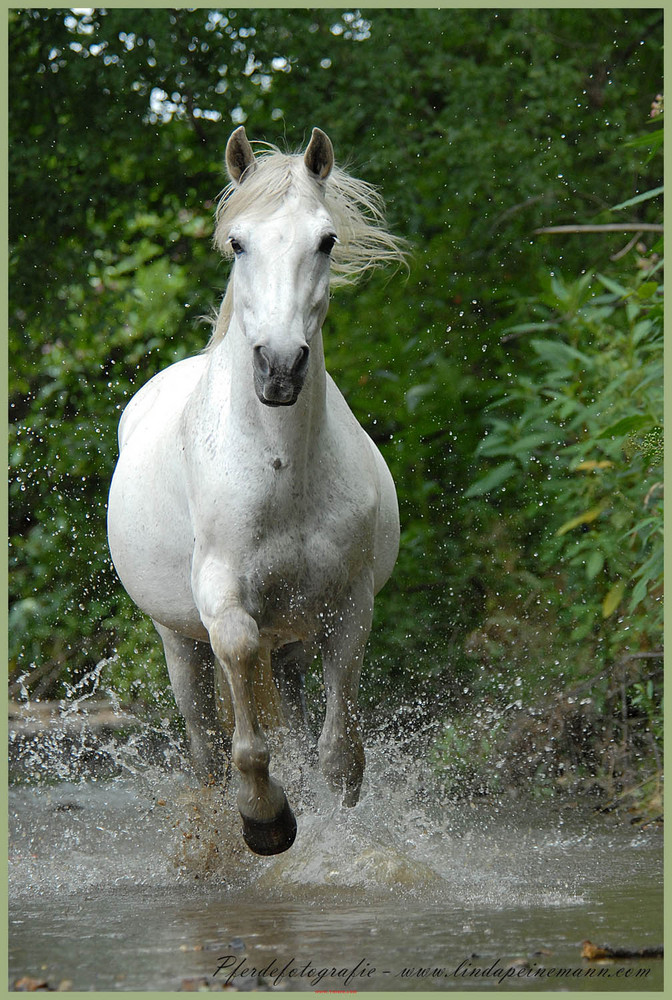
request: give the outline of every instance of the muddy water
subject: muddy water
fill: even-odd
[[[662,990],[662,964],[655,960],[589,964],[581,959],[581,940],[632,948],[662,944],[662,837],[658,830],[639,831],[623,822],[574,807],[502,799],[457,805],[438,801],[424,764],[381,741],[369,750],[369,769],[362,800],[354,810],[342,810],[326,792],[313,769],[290,758],[276,767],[297,809],[299,833],[293,849],[274,859],[255,858],[242,846],[234,808],[217,792],[202,793],[181,775],[144,768],[114,779],[73,781],[10,788],[10,986],[25,975],[46,979],[52,987],[77,991],[173,991],[185,987],[283,988],[294,991],[335,990]]]

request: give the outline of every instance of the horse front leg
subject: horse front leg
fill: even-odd
[[[260,667],[261,652],[257,623],[239,604],[232,604],[219,610],[206,624],[213,650],[228,682],[234,712],[235,724],[232,742],[232,759],[242,777],[237,799],[243,826],[243,836],[247,845],[255,854],[270,855],[281,853],[291,847],[296,835],[296,822],[282,787],[269,774],[270,755],[264,735],[259,723],[253,688],[255,674]]]
[[[343,605],[333,616],[330,626],[321,645],[326,696],[326,715],[318,746],[321,769],[330,788],[342,797],[343,804],[353,806],[358,802],[365,766],[365,756],[358,723],[357,698],[364,653],[371,628],[373,611],[373,574],[367,573],[362,575],[351,588]]]

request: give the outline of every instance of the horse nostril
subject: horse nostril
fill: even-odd
[[[254,357],[254,361],[259,373],[265,377],[269,376],[271,369],[270,361],[263,347],[259,345],[253,348]]]
[[[309,347],[305,345],[300,348],[292,368],[292,373],[296,375],[303,373],[307,367],[309,356]]]
[[[305,343],[299,350],[291,361],[287,355],[278,357],[272,349],[260,344],[253,348],[253,363],[258,376],[264,379],[280,377],[302,378],[305,374],[307,368],[309,356],[309,347]]]

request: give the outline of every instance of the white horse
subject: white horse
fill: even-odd
[[[336,280],[348,281],[367,268],[404,256],[399,242],[383,230],[380,199],[371,187],[335,168],[331,141],[315,128],[304,156],[284,155],[272,147],[255,157],[242,126],[229,139],[225,157],[231,182],[219,203],[215,244],[236,259],[208,349],[157,374],[133,397],[122,416],[119,429],[120,456],[111,485],[108,513],[109,546],[118,575],[134,602],[152,618],[161,637],[177,705],[185,719],[196,773],[203,781],[222,780],[228,768],[228,749],[241,777],[238,801],[245,841],[255,854],[276,854],[291,847],[297,826],[282,787],[269,774],[269,753],[261,724],[296,724],[300,714],[298,685],[312,649],[322,654],[327,713],[318,745],[321,769],[329,785],[349,806],[357,803],[364,771],[364,752],[358,728],[356,701],[364,651],[371,627],[374,596],[389,578],[398,553],[399,525],[395,487],[382,456],[357,421],[325,369],[321,328],[327,311],[331,270]],[[215,670],[226,679],[235,728],[229,745],[217,706]]]

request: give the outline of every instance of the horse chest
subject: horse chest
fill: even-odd
[[[280,620],[288,624],[293,622],[299,632],[306,623],[314,619],[328,606],[332,606],[345,591],[350,581],[370,558],[372,507],[363,497],[344,497],[341,489],[337,494],[332,490],[299,491],[295,485],[287,489],[277,483],[266,492],[265,499],[251,506],[245,519],[243,531],[248,543],[239,566],[240,583],[249,603],[268,627],[275,627]]]
[[[368,444],[357,426],[319,434],[315,427],[286,441],[241,428],[239,423],[225,420],[213,431],[197,438],[197,447],[184,453],[188,463],[194,542],[199,562],[217,561],[245,608],[266,632],[304,637],[317,633],[326,609],[339,607],[353,580],[361,574],[363,567],[372,565],[378,497]]]
[[[245,532],[251,545],[248,550],[248,561],[254,564],[256,571],[290,580],[310,580],[317,586],[322,579],[336,579],[342,575],[342,569],[357,561],[357,555],[367,548],[369,513],[365,507],[353,504],[346,509],[327,495],[309,499],[294,495],[270,498],[267,503],[256,505],[246,520]]]

